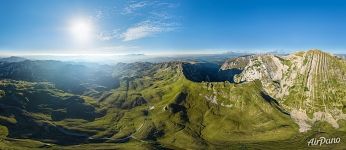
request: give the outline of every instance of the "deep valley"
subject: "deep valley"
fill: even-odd
[[[235,56],[223,61],[211,59],[210,61],[188,60],[174,60],[158,62],[140,62],[111,64],[82,63],[47,60],[14,59],[0,59],[0,149],[159,149],[274,149],[278,147],[282,149],[345,149],[346,130],[346,59],[318,50],[309,50],[286,55],[260,54]],[[323,137],[341,137],[341,144],[314,146],[310,147],[306,143],[312,138]]]

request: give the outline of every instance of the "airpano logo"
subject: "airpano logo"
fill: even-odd
[[[308,146],[322,146],[324,144],[328,144],[326,145],[332,144],[336,144],[340,143],[341,139],[342,138],[329,138],[321,137],[319,138],[312,138],[312,139],[308,141]]]

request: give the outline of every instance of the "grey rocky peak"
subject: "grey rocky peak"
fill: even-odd
[[[329,123],[335,128],[339,127],[337,121],[341,119],[346,119],[346,115],[343,111],[343,103],[345,103],[346,95],[343,89],[346,88],[345,67],[346,61],[339,59],[332,55],[315,49],[304,52],[298,52],[287,56],[261,55],[250,59],[242,72],[234,77],[234,81],[238,83],[249,82],[256,80],[260,81],[266,93],[277,100],[284,108],[290,112],[291,116],[300,127],[300,131],[303,132],[308,131],[316,121],[324,121]]]

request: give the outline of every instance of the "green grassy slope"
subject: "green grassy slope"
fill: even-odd
[[[5,80],[1,81],[0,92],[0,124],[7,127],[9,132],[6,138],[6,129],[0,126],[1,140],[0,149],[23,149],[40,148],[63,149],[159,149],[163,148],[180,149],[307,149],[323,149],[327,148],[340,149],[346,146],[345,143],[311,147],[307,147],[307,142],[313,137],[340,137],[345,140],[346,125],[345,120],[338,120],[339,128],[335,128],[324,121],[318,121],[311,125],[311,129],[303,133],[299,132],[300,126],[292,115],[292,111],[301,101],[297,98],[302,92],[293,92],[302,90],[307,94],[304,77],[298,76],[295,84],[289,88],[289,94],[280,99],[272,95],[262,80],[254,80],[241,83],[219,82],[194,82],[187,79],[184,74],[183,62],[157,63],[145,63],[120,64],[118,70],[113,73],[120,81],[119,87],[102,93],[98,100],[88,96],[77,95],[59,90],[49,83],[38,83],[21,81]],[[323,95],[335,96],[328,100],[328,104],[315,103],[316,110],[321,111],[326,107],[344,109],[344,82],[332,82],[336,79],[345,80],[341,75],[344,71],[335,69],[333,73],[326,75],[321,73],[325,68],[318,66],[314,80],[318,81],[326,78],[329,84],[324,85],[320,84],[314,85],[315,90],[319,89],[314,98],[324,99]],[[328,57],[329,66],[336,68],[345,66],[344,62],[328,55],[318,54],[323,58]],[[293,60],[287,59],[280,59],[290,69],[297,69]],[[39,131],[40,135],[29,135],[33,131]],[[323,87],[331,90],[321,94]],[[23,121],[29,120],[30,124],[24,125]],[[310,55],[304,53],[300,57],[307,57]],[[318,63],[323,64],[322,58]],[[306,106],[301,108],[311,108]]]
[[[243,84],[232,84],[228,82],[200,83],[188,81],[182,73],[181,63],[177,64],[171,64],[167,67],[160,68],[152,74],[130,80],[125,80],[118,89],[114,90],[112,93],[102,100],[101,104],[108,107],[115,107],[122,108],[123,116],[114,126],[118,132],[112,136],[114,138],[125,137],[129,135],[142,140],[157,141],[164,145],[184,148],[200,148],[219,144],[224,145],[228,143],[237,142],[264,141],[289,139],[298,129],[288,115],[281,112],[274,106],[276,102],[271,102],[263,98],[261,84],[259,81]],[[145,100],[145,102],[139,103],[140,98]],[[132,106],[130,111],[128,106]]]

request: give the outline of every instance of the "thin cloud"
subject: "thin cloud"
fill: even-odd
[[[103,41],[107,41],[115,39],[123,41],[131,41],[145,38],[154,36],[160,33],[173,31],[179,27],[179,22],[178,24],[176,18],[172,13],[173,9],[179,5],[174,3],[165,3],[158,1],[140,1],[134,0],[126,3],[119,13],[117,14],[124,15],[131,20],[135,20],[136,24],[128,24],[123,27],[119,27],[115,30],[105,31],[99,33],[96,39]]]
[[[148,23],[144,23],[146,24],[141,24],[127,29],[127,31],[122,34],[122,37],[123,41],[129,41],[139,39],[146,37],[151,36],[156,33],[161,32],[162,32],[162,29],[159,27],[152,25]]]
[[[167,32],[172,31],[175,29],[173,24],[163,23],[159,22],[145,21],[133,27],[128,28],[125,32],[121,34],[121,39],[124,41],[130,41],[140,39],[147,37],[149,37],[161,32]]]
[[[104,14],[103,15],[103,11],[99,10],[96,12],[95,18],[97,19],[101,19],[102,18]]]
[[[114,39],[119,39],[120,37],[119,31],[118,30],[114,30],[111,32],[102,32],[98,34],[97,39],[101,40],[102,41],[106,41]]]
[[[121,13],[124,14],[131,14],[135,12],[136,10],[144,7],[148,5],[148,2],[144,1],[138,2],[132,1],[131,4],[130,4],[124,8],[123,12]]]

